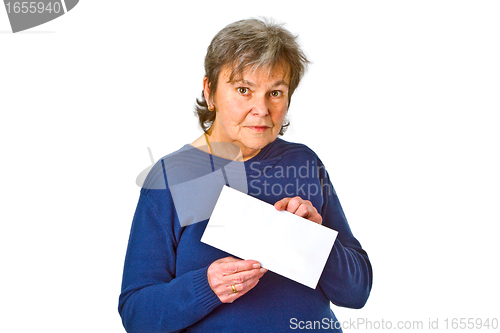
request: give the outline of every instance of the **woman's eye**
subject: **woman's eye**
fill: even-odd
[[[245,95],[249,93],[249,89],[244,87],[239,87],[238,90],[239,93]]]
[[[272,97],[280,97],[282,94],[282,92],[280,91],[272,91],[271,94]]]

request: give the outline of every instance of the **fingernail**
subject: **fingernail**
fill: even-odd
[[[267,269],[263,268],[262,269],[261,267],[260,272],[263,273],[267,272]]]
[[[255,265],[254,263],[252,267],[256,269],[260,267],[260,264],[256,263]]]

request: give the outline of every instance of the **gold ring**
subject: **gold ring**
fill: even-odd
[[[233,293],[237,293],[237,291],[235,287],[235,285],[231,285],[233,292]]]

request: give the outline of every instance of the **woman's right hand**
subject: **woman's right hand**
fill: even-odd
[[[214,292],[223,303],[231,303],[238,298],[242,296],[254,287],[259,281],[259,280],[267,270],[267,269],[261,267],[258,261],[252,260],[243,260],[232,257],[225,257],[214,262],[208,267],[207,274],[209,285]],[[237,290],[234,292],[232,285]]]

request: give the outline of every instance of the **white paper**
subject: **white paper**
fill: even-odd
[[[331,229],[310,221],[286,211],[277,211],[274,206],[231,188],[224,186],[202,237],[201,241],[240,258],[258,260],[264,268],[315,289],[337,236],[337,231]]]

